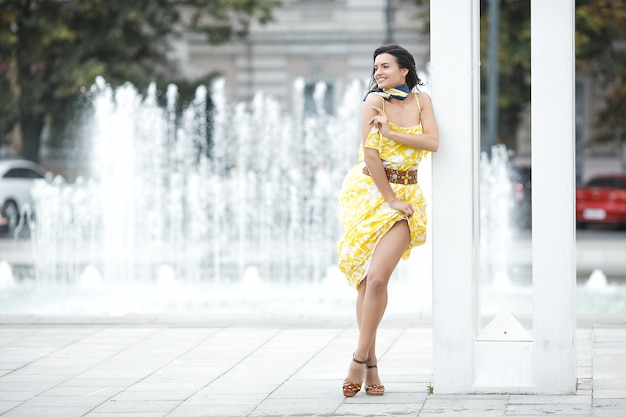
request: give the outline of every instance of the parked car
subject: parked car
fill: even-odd
[[[596,176],[590,179],[584,186],[577,188],[576,193],[576,221],[577,227],[583,228],[589,224],[605,224],[626,227],[626,174],[606,174]]]
[[[0,232],[8,233],[12,233],[18,225],[24,209],[29,205],[34,213],[33,198],[32,200],[31,189],[35,180],[40,179],[50,178],[51,174],[43,167],[33,162],[25,160],[14,159],[12,160],[0,160]]]

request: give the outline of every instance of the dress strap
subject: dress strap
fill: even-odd
[[[418,108],[421,112],[421,106],[419,101],[418,94],[417,92],[414,93],[418,107]]]

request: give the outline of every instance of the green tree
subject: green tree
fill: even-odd
[[[502,0],[500,11],[500,30],[498,54],[498,126],[497,141],[506,145],[510,149],[515,149],[516,130],[519,124],[522,111],[530,101],[530,86],[531,56],[530,45],[531,40],[530,25],[530,0]],[[481,62],[481,107],[485,110],[487,97],[486,91],[488,71],[487,55],[489,40],[488,34],[489,12],[488,1],[481,1],[481,12]],[[481,111],[482,117],[486,116],[487,111]]]
[[[277,1],[270,0],[0,0],[0,138],[15,126],[20,126],[22,138],[21,156],[38,161],[41,134],[46,123],[56,126],[65,126],[71,119],[74,109],[81,106],[81,99],[97,75],[102,75],[114,87],[128,81],[141,89],[157,79],[161,82],[177,81],[175,72],[167,60],[169,41],[187,31],[205,33],[209,42],[218,43],[246,35],[250,23],[255,20],[265,24],[272,19],[271,12]]]
[[[611,92],[608,97],[603,110],[600,112],[595,139],[601,141],[618,140],[626,144],[626,86],[626,0],[576,0],[576,43],[577,71],[594,74],[603,86]]]
[[[595,137],[603,139],[620,137],[624,140],[624,116],[626,109],[626,56],[624,49],[620,49],[620,42],[626,41],[626,0],[575,0],[575,11],[576,72],[588,74],[607,87],[609,94],[605,110],[600,113]],[[530,55],[531,41],[530,18],[530,0],[502,0],[500,12],[499,61],[499,138],[510,147],[514,145],[521,112],[530,101]],[[489,11],[485,1],[481,3],[481,55],[486,56]],[[483,66],[483,80],[486,75],[487,67]]]
[[[624,44],[626,40],[626,0],[576,0],[575,4],[576,68],[577,72],[591,75],[608,89],[609,94],[605,108],[599,115],[599,122],[596,128],[596,139],[626,141],[626,56]],[[500,140],[511,147],[515,143],[516,133],[520,121],[521,111],[530,103],[530,51],[531,45],[530,16],[530,0],[501,0],[499,48],[499,93],[498,97],[499,119],[498,123]],[[480,4],[481,20],[481,55],[486,58],[488,45],[487,30],[489,18],[488,2],[484,0]],[[487,68],[487,60],[483,58],[481,67],[482,75],[482,104],[485,105],[485,92]],[[419,5],[427,5],[429,0],[412,0]]]

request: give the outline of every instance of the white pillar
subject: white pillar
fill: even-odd
[[[576,275],[575,252],[575,198],[574,47],[574,0],[531,0],[531,32],[532,50],[531,54],[532,166],[532,227],[534,343],[534,371],[536,392],[569,393],[575,391],[576,378],[575,357],[575,295]]]
[[[473,341],[475,336],[477,299],[478,211],[476,198],[478,194],[479,116],[479,0],[437,0],[431,2],[431,59],[432,97],[441,137],[439,150],[433,157],[432,193],[433,293],[433,370],[433,384],[435,392],[467,392],[473,381]]]
[[[531,0],[532,40],[532,151],[533,213],[533,333],[531,338],[511,315],[501,315],[480,334],[479,285],[478,163],[480,141],[479,116],[479,0],[438,0],[431,2],[431,41],[432,95],[441,134],[440,150],[433,158],[432,196],[433,288],[433,387],[435,393],[509,392],[514,393],[572,393],[575,389],[575,309],[574,144],[573,0]],[[502,327],[512,331],[502,337]]]

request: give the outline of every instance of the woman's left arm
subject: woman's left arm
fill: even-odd
[[[436,152],[439,146],[439,132],[433,109],[432,102],[429,95],[423,92],[418,95],[421,106],[421,113],[420,118],[424,132],[420,134],[411,134],[394,131],[390,129],[388,123],[380,125],[379,129],[383,135],[395,141],[417,149],[421,149]]]

